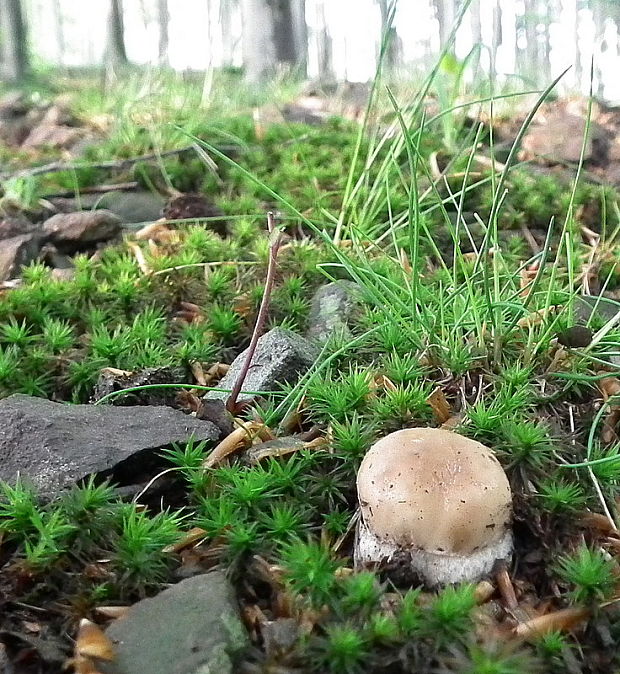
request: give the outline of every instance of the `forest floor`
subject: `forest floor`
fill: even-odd
[[[0,275],[0,662],[6,672],[154,672],[151,658],[161,647],[177,662],[156,671],[194,672],[206,662],[221,672],[476,672],[620,672],[620,327],[620,208],[620,113],[595,102],[552,99],[549,91],[517,96],[447,96],[455,84],[440,73],[414,92],[352,86],[257,106],[232,95],[233,86],[216,85],[208,107],[198,86],[158,78],[127,80],[103,97],[91,86],[62,83],[63,96],[47,89],[5,94],[0,101],[1,178]],[[491,447],[507,474],[513,494],[514,556],[479,582],[432,590],[387,566],[352,569],[357,511],[356,472],[373,442],[397,429],[428,426],[446,428]],[[170,593],[215,571],[202,604]],[[270,333],[258,343],[262,363],[240,380],[244,352],[255,334]],[[189,647],[179,626],[205,636]],[[239,628],[221,627],[224,612]]]

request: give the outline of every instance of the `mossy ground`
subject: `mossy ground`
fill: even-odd
[[[3,396],[18,392],[69,402],[88,402],[102,367],[134,371],[170,365],[182,369],[184,384],[195,383],[196,362],[206,372],[214,363],[231,361],[248,344],[263,291],[269,253],[265,212],[277,210],[284,235],[267,325],[305,331],[312,292],[330,277],[358,281],[364,301],[347,338],[335,335],[308,377],[242,413],[244,418],[262,421],[277,437],[296,432],[325,442],[251,465],[238,456],[207,472],[201,466],[211,447],[191,444],[166,452],[161,467],[174,467],[136,502],[123,502],[110,486],[88,483],[47,504],[25,486],[4,487],[0,505],[3,630],[18,632],[33,621],[68,650],[77,622],[102,604],[129,603],[187,572],[223,565],[234,579],[255,646],[245,662],[246,671],[391,672],[609,672],[620,666],[613,644],[620,639],[618,540],[617,534],[620,457],[616,428],[614,355],[620,345],[618,327],[596,311],[584,314],[578,298],[584,290],[613,292],[620,282],[616,236],[619,223],[616,191],[580,181],[569,186],[516,165],[503,175],[472,168],[486,135],[455,108],[429,121],[418,107],[365,128],[338,118],[316,127],[275,123],[258,139],[249,109],[238,103],[234,115],[223,115],[224,105],[195,114],[195,90],[180,88],[142,100],[120,99],[117,121],[84,160],[84,169],[24,179],[32,206],[48,193],[131,179],[145,186],[204,193],[226,216],[230,234],[219,237],[205,221],[173,223],[149,242],[127,235],[125,242],[75,257],[75,278],[59,280],[40,262],[23,269],[23,285],[0,294],[0,390]],[[379,435],[407,426],[445,423],[493,448],[507,470],[515,495],[515,559],[509,572],[519,605],[509,606],[500,591],[481,604],[474,587],[449,588],[438,593],[400,587],[382,573],[351,572],[356,470],[365,451]],[[167,157],[103,175],[87,162],[169,150],[193,141],[237,146],[233,161],[211,151],[216,170],[195,154]],[[589,613],[571,633],[561,621],[525,640],[514,635],[515,626],[530,617],[570,606],[584,607]],[[300,636],[290,647],[266,647],[260,625],[279,616],[299,619]],[[201,527],[200,543],[163,551],[194,527]],[[585,343],[570,341],[576,325],[587,326]],[[433,175],[434,152],[446,158],[443,174]],[[187,394],[166,400],[189,410]],[[88,108],[80,98],[85,123],[102,100]]]

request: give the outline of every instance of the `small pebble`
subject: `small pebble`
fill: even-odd
[[[593,336],[593,331],[589,328],[585,326],[575,325],[557,334],[558,341],[561,345],[572,348],[585,347],[591,343]]]

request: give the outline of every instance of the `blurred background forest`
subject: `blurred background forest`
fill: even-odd
[[[248,83],[256,84],[277,74],[329,81],[367,82],[376,72],[382,36],[387,30],[392,38],[383,63],[395,74],[408,78],[428,70],[450,33],[464,2],[457,0],[399,0],[390,24],[391,0],[87,0],[3,0],[0,6],[2,37],[2,71],[5,82],[23,79],[30,73],[72,71],[106,65],[108,75],[125,66],[158,66],[186,72],[228,69],[243,75]],[[480,66],[478,72],[496,74],[500,84],[507,82],[521,88],[547,83],[567,66],[573,66],[560,85],[565,92],[589,92],[591,76],[590,63],[594,59],[594,94],[609,101],[620,100],[620,2],[616,0],[473,0],[455,36],[454,57]]]

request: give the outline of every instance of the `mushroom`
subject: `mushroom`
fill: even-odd
[[[466,581],[475,582],[490,573],[496,560],[509,558],[512,552],[511,515],[511,490],[505,473],[492,451],[480,443],[447,430],[428,428],[414,428],[394,432],[376,442],[365,455],[357,474],[357,487],[361,513],[356,535],[354,557],[356,567],[378,562],[406,569],[408,576],[423,581],[430,587]]]

